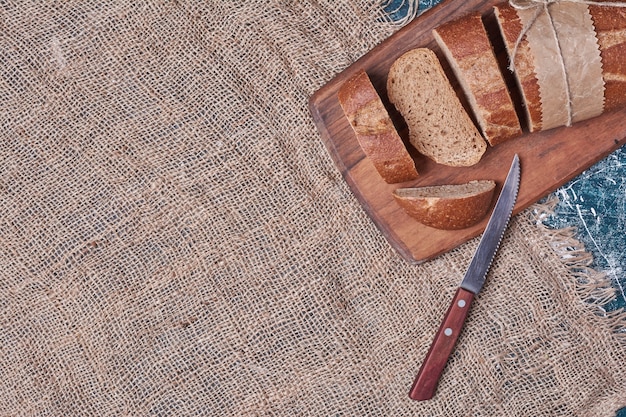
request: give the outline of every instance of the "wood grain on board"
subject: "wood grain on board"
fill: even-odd
[[[420,175],[418,179],[400,184],[386,184],[362,151],[337,99],[337,92],[342,83],[361,68],[367,72],[404,140],[408,145],[408,132],[400,115],[388,101],[385,87],[389,68],[395,59],[408,50],[419,47],[427,47],[436,52],[460,97],[464,101],[457,84],[430,31],[438,25],[472,11],[481,11],[489,33],[498,33],[491,8],[500,1],[447,0],[420,16],[373,49],[322,87],[310,98],[309,106],[313,119],[334,162],[363,208],[390,243],[404,259],[412,263],[421,263],[448,251],[481,234],[487,222],[487,218],[477,225],[468,229],[453,231],[438,230],[422,225],[407,215],[393,200],[392,190],[402,187],[462,183],[475,179],[492,179],[496,181],[498,194],[515,153],[520,156],[522,174],[519,195],[513,214],[518,213],[608,155],[626,142],[626,123],[624,110],[615,111],[571,126],[531,134],[526,131],[522,136],[488,149],[480,162],[472,167],[462,168],[440,165],[416,153],[411,146],[407,146],[415,160]],[[497,36],[493,40],[495,52],[504,68],[507,64],[504,48]],[[520,115],[519,100],[510,74],[505,69],[503,73],[509,84]]]

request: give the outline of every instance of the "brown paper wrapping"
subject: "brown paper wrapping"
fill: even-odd
[[[592,19],[586,4],[565,1],[538,6],[544,10],[540,11],[536,8],[516,10],[524,27],[528,28],[526,36],[534,61],[535,70],[540,90],[542,114],[542,130],[563,126],[568,126],[573,123],[600,115],[604,109],[604,84],[600,51]]]

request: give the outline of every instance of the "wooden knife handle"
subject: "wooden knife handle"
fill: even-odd
[[[434,396],[438,382],[461,331],[475,294],[460,287],[456,293],[428,352],[416,377],[410,390],[409,397],[414,400],[426,400],[430,399]]]

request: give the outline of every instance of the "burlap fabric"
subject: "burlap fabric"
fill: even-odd
[[[281,1],[195,2],[167,1],[141,2],[0,2],[0,416],[120,416],[124,415],[325,416],[611,416],[626,400],[624,317],[603,312],[599,304],[612,296],[605,281],[585,268],[586,253],[567,242],[568,232],[545,234],[530,211],[515,218],[442,379],[436,399],[423,403],[410,402],[406,394],[444,311],[476,247],[477,239],[420,267],[407,265],[393,250],[365,214],[334,167],[306,110],[310,94],[399,27],[380,19],[377,6],[368,1],[288,2]]]

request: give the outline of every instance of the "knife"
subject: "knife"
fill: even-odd
[[[440,377],[462,329],[474,297],[481,289],[485,281],[487,273],[509,222],[518,193],[520,178],[520,167],[519,158],[516,153],[501,192],[472,260],[445,316],[409,392],[409,397],[414,400],[428,400],[434,396]]]

